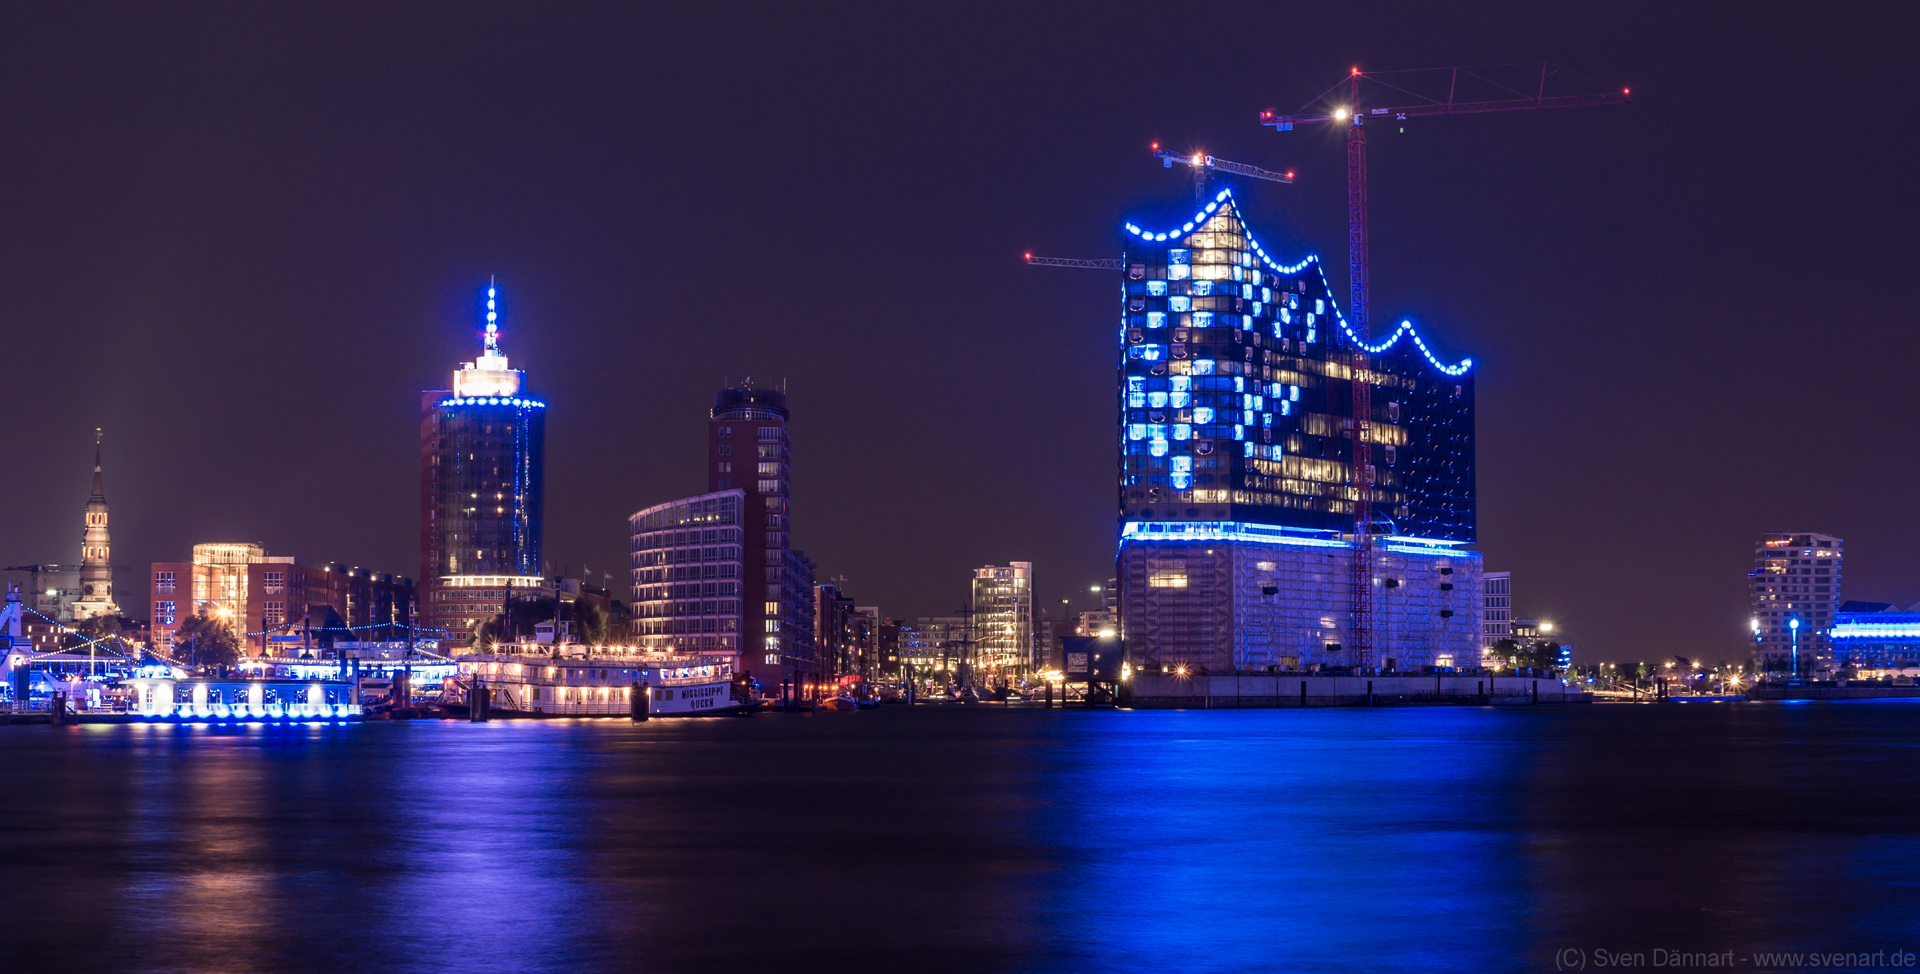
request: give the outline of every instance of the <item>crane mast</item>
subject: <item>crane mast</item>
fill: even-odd
[[[1367,165],[1364,120],[1515,111],[1630,103],[1630,90],[1548,95],[1549,82],[1563,75],[1579,76],[1542,60],[1535,89],[1531,94],[1493,76],[1498,70],[1535,65],[1462,66],[1416,71],[1362,73],[1358,67],[1295,114],[1261,113],[1261,123],[1278,131],[1291,131],[1297,123],[1336,122],[1347,123],[1349,264],[1349,327],[1352,332],[1348,360],[1351,389],[1352,441],[1349,479],[1353,489],[1354,520],[1349,639],[1355,665],[1364,671],[1374,668],[1372,579],[1374,555],[1371,533],[1374,469],[1370,438],[1372,381],[1367,343],[1370,335]],[[1361,108],[1361,81],[1369,80],[1408,99],[1401,105]],[[1444,74],[1447,84],[1445,99],[1421,95],[1405,86]],[[1462,78],[1471,85],[1491,87],[1493,97],[1460,99]],[[1345,104],[1321,107],[1345,85]]]
[[[1350,326],[1357,337],[1350,348],[1349,369],[1353,437],[1349,471],[1354,493],[1353,545],[1350,563],[1351,613],[1349,639],[1354,645],[1354,661],[1364,670],[1372,669],[1373,547],[1371,537],[1373,478],[1373,452],[1369,439],[1371,408],[1370,362],[1365,346],[1369,330],[1368,200],[1367,195],[1365,130],[1357,113],[1353,115],[1347,133],[1350,290],[1349,304]],[[1359,74],[1352,75],[1352,96],[1357,104]]]

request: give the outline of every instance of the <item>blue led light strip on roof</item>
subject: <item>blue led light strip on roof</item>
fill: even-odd
[[[1438,370],[1450,376],[1459,376],[1468,371],[1474,363],[1470,357],[1450,367],[1438,360],[1420,337],[1411,322],[1403,319],[1399,327],[1386,341],[1377,346],[1368,345],[1350,328],[1337,302],[1332,297],[1332,289],[1326,278],[1323,265],[1319,269],[1323,285],[1328,291],[1328,300],[1343,330],[1352,342],[1370,354],[1380,354],[1391,348],[1403,333],[1409,335],[1429,362]]]
[[[1265,265],[1280,274],[1298,274],[1311,265],[1317,267],[1329,296],[1328,300],[1342,329],[1353,342],[1370,354],[1381,354],[1391,348],[1403,334],[1408,335],[1431,364],[1444,374],[1457,377],[1464,374],[1473,366],[1471,357],[1450,366],[1437,359],[1411,323],[1403,319],[1398,329],[1384,342],[1377,346],[1367,345],[1351,330],[1337,302],[1332,299],[1332,290],[1326,279],[1325,270],[1317,255],[1309,255],[1297,264],[1289,266],[1280,264],[1268,256],[1249,232],[1246,239]],[[1230,190],[1224,190],[1190,221],[1177,230],[1162,232],[1150,232],[1132,223],[1124,224],[1128,232],[1148,242],[1175,241],[1198,228],[1222,206],[1233,207]]]
[[[1828,632],[1833,639],[1891,638],[1920,638],[1920,622],[1894,623],[1880,623],[1848,622],[1835,624]]]
[[[1242,522],[1199,521],[1193,522],[1149,522],[1129,521],[1122,526],[1121,541],[1240,541],[1313,547],[1349,547],[1348,543],[1325,535],[1303,535],[1296,529]]]
[[[539,401],[514,397],[457,397],[442,400],[439,405],[443,407],[469,405],[506,405],[524,408],[546,408],[546,403]]]

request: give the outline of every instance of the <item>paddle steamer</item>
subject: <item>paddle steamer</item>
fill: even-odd
[[[523,643],[497,645],[490,652],[457,657],[458,672],[443,683],[442,705],[457,711],[469,711],[477,695],[483,695],[490,717],[626,717],[634,712],[632,696],[636,688],[649,695],[648,712],[652,717],[729,716],[756,707],[748,690],[735,683],[731,657],[650,653],[631,647]]]

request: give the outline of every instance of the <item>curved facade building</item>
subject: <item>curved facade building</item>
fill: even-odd
[[[1134,665],[1296,670],[1356,666],[1347,636],[1353,620],[1352,545],[1357,463],[1372,465],[1374,658],[1383,670],[1477,665],[1481,632],[1480,556],[1467,548],[1475,539],[1472,362],[1439,359],[1408,322],[1377,343],[1350,332],[1316,257],[1280,264],[1255,243],[1228,192],[1222,192],[1185,223],[1164,231],[1129,224],[1119,335],[1119,578],[1124,636]],[[1373,414],[1365,442],[1356,447],[1352,409],[1354,381],[1370,383]],[[1365,369],[1353,367],[1357,351],[1365,351]]]
[[[444,630],[458,643],[478,622],[498,614],[513,590],[543,588],[542,538],[545,403],[529,391],[524,371],[512,369],[498,345],[497,290],[490,286],[487,292],[487,328],[481,355],[453,373],[452,389],[427,391],[422,399],[422,580],[428,591],[423,624]]]
[[[782,391],[745,386],[718,391],[709,415],[707,493],[646,508],[631,516],[631,593],[636,641],[648,648],[734,653],[736,672],[749,674],[770,690],[789,682],[802,686],[820,678],[815,653],[813,563],[792,543],[790,515],[790,448],[787,399]]]

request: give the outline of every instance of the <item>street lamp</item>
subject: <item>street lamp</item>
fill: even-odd
[[[1789,625],[1791,636],[1792,679],[1797,682],[1800,678],[1800,671],[1798,662],[1797,639],[1800,622],[1797,616],[1789,618]]]

